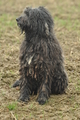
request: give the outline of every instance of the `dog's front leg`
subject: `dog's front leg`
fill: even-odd
[[[20,96],[18,100],[18,101],[22,101],[25,102],[29,101],[29,97],[31,92],[30,90],[30,86],[29,83],[25,82],[21,85],[20,92]]]
[[[37,101],[40,102],[38,103],[42,105],[45,104],[50,96],[51,90],[51,83],[49,79],[49,76],[46,76],[46,77],[43,84],[41,86],[39,90],[39,95]]]

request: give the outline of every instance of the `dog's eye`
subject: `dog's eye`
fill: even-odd
[[[25,16],[26,14],[29,18],[29,12],[25,11],[24,10]]]
[[[29,12],[26,12],[26,14],[29,18]]]

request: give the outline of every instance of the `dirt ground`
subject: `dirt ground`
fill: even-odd
[[[15,0],[0,0],[0,120],[80,120],[80,0]],[[18,102],[17,99],[19,96],[19,90],[18,88],[14,89],[10,87],[14,82],[16,80],[20,77],[18,72],[19,68],[19,48],[24,36],[19,34],[21,33],[20,32],[16,24],[16,20],[15,20],[21,13],[26,6],[30,6],[34,7],[41,6],[45,6],[50,12],[53,17],[55,25],[54,28],[55,34],[57,38],[60,43],[64,53],[65,62],[65,66],[68,76],[69,82],[68,89],[67,89],[65,94],[61,95],[51,95],[50,98],[46,104],[42,106],[38,104],[35,100],[36,100],[36,96],[31,96],[30,102],[26,103]]]

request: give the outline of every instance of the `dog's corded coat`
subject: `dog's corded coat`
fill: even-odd
[[[19,100],[26,101],[30,100],[29,99],[29,97],[34,91],[34,94],[39,94],[37,100],[40,104],[44,104],[51,94],[60,94],[64,92],[67,87],[68,83],[68,81],[66,73],[64,68],[64,64],[63,59],[62,50],[54,34],[53,27],[54,25],[53,20],[49,12],[43,7],[38,7],[40,8],[33,8],[35,9],[30,8],[26,8],[23,13],[20,17],[16,19],[17,21],[17,23],[20,28],[25,35],[25,38],[21,45],[20,52],[20,77],[21,75],[20,80],[16,81],[13,86],[14,87],[18,85],[20,85],[20,95]]]

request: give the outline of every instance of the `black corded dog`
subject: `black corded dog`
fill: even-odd
[[[24,11],[22,15],[18,18],[16,20],[18,25],[22,31],[23,32],[25,33],[25,38],[23,42],[22,43],[20,50],[20,80],[17,80],[13,85],[13,87],[19,86],[20,84],[20,95],[19,100],[23,101],[27,101],[29,100],[29,96],[34,92],[34,94],[38,94],[37,102],[38,100],[39,104],[43,104],[47,101],[50,96],[50,94],[60,94],[64,93],[65,89],[66,87],[67,89],[68,81],[67,76],[64,68],[63,61],[62,51],[60,46],[54,34],[53,27],[53,22],[52,18],[50,14],[44,7],[34,8],[34,9],[27,7]]]

